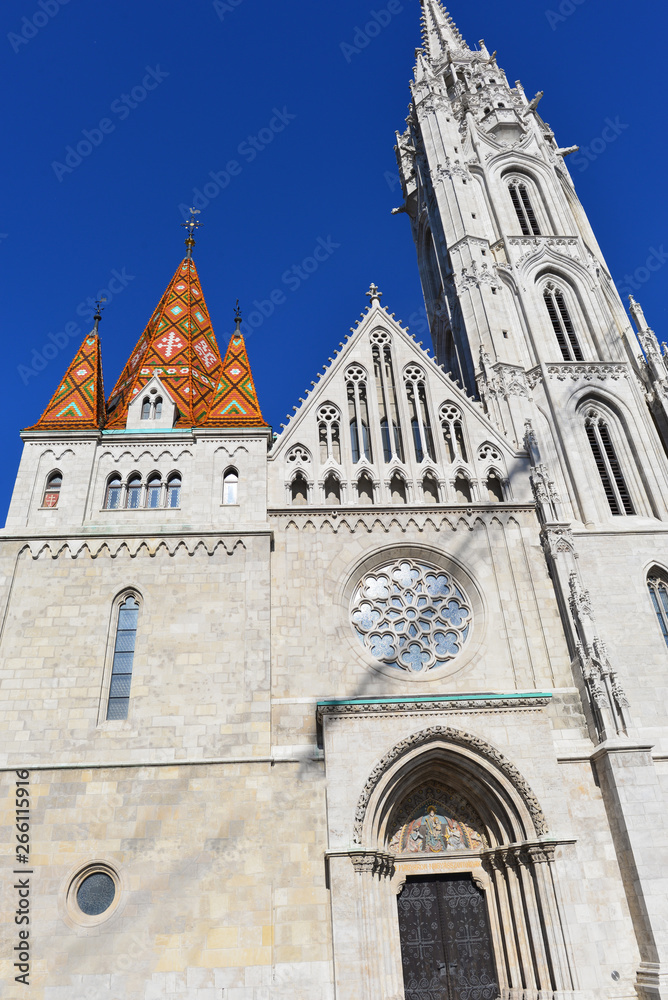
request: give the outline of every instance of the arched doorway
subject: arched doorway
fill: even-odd
[[[376,764],[358,801],[354,831],[355,850],[336,853],[332,903],[335,926],[346,911],[349,936],[351,917],[359,922],[358,968],[364,968],[365,998],[382,995],[403,1000],[465,1000],[494,1000],[498,997],[544,1000],[574,987],[556,891],[555,848],[538,801],[516,767],[482,738],[447,726],[433,726],[401,741]],[[334,926],[335,953],[346,928]],[[337,957],[338,968],[353,961],[353,954]],[[345,876],[344,853],[353,865]],[[352,900],[360,917],[353,918]]]

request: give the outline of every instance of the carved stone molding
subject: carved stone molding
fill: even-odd
[[[393,855],[383,853],[376,851],[352,851],[348,853],[356,873],[361,874],[368,873],[383,878],[392,878],[395,873],[395,859]]]
[[[337,508],[326,510],[303,508],[274,509],[268,512],[270,522],[278,521],[283,529],[291,527],[297,530],[330,530],[335,533],[346,529],[349,533],[381,531],[386,533],[397,527],[404,532],[409,530],[426,531],[451,531],[462,530],[473,531],[497,521],[504,525],[523,520],[524,516],[535,519],[535,508],[533,504],[489,504],[447,505],[445,510],[434,511],[434,505],[407,510],[396,507]]]
[[[564,362],[560,363],[547,365],[546,369],[548,378],[564,381],[570,378],[574,381],[585,381],[590,382],[598,380],[603,381],[607,379],[618,380],[622,378],[629,378],[630,372],[627,363],[614,363],[602,362],[584,363]]]
[[[549,523],[544,525],[541,531],[541,537],[545,554],[553,557],[560,554],[567,554],[572,555],[577,558],[573,533],[570,524]]]
[[[83,539],[73,540],[36,540],[27,542],[21,549],[19,555],[27,554],[32,560],[65,558],[74,559],[87,557],[93,559],[106,557],[115,558],[124,555],[134,558],[142,556],[153,558],[161,552],[172,557],[180,550],[191,556],[198,554],[213,556],[219,548],[231,556],[238,549],[245,550],[246,546],[241,537],[216,538],[197,536],[179,536],[160,539],[140,537]]]
[[[547,693],[539,693],[531,695],[481,696],[454,696],[416,698],[378,700],[374,701],[358,701],[322,702],[317,705],[316,715],[319,723],[326,717],[354,717],[380,715],[390,715],[413,716],[428,713],[459,712],[483,712],[536,711],[545,707],[550,703],[551,695]]]
[[[361,843],[365,816],[371,796],[383,776],[390,767],[411,751],[439,740],[443,740],[472,751],[478,754],[504,774],[519,793],[528,809],[537,834],[541,836],[547,834],[548,830],[545,818],[538,801],[520,772],[506,757],[484,740],[469,733],[445,726],[433,726],[404,739],[393,747],[391,751],[381,759],[370,774],[359,799],[355,817],[353,841],[356,845]]]

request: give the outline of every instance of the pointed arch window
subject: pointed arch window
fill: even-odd
[[[454,485],[457,502],[462,503],[472,503],[472,492],[471,483],[467,476],[462,473],[455,478]]]
[[[424,502],[427,504],[438,504],[439,500],[438,482],[436,480],[432,475],[428,474],[424,477],[422,485]]]
[[[146,397],[142,403],[141,416],[141,420],[149,420],[151,417],[151,402],[149,397]]]
[[[126,507],[134,510],[141,508],[142,484],[142,480],[140,475],[136,474],[130,477],[127,484]]]
[[[509,191],[521,228],[523,235],[530,236],[540,236],[541,232],[532,204],[529,192],[525,183],[513,180],[509,185]]]
[[[611,512],[614,516],[632,515],[636,513],[610,433],[607,421],[596,409],[588,410],[585,423],[587,436]]]
[[[486,486],[489,502],[494,503],[500,503],[504,502],[504,493],[502,481],[495,471],[491,471],[488,475],[486,481]]]
[[[374,501],[374,489],[372,480],[368,475],[364,474],[359,477],[357,484],[358,500],[360,504],[367,505],[373,505]]]
[[[42,503],[43,508],[54,508],[58,506],[62,484],[62,474],[59,472],[53,472],[48,476]]]
[[[108,478],[105,499],[105,509],[110,510],[116,510],[121,507],[122,491],[123,488],[121,476],[115,473]]]
[[[126,720],[128,715],[131,682],[138,624],[139,604],[134,596],[130,595],[119,605],[118,612],[110,688],[106,716],[107,720]]]
[[[147,485],[146,506],[151,509],[156,509],[162,506],[162,480],[160,474],[154,474],[149,477]]]
[[[365,370],[359,365],[353,365],[346,371],[346,379],[349,415],[352,459],[355,465],[364,457],[368,462],[373,462],[370,437],[367,395],[367,376]]]
[[[326,479],[324,483],[324,489],[325,503],[329,505],[341,505],[341,485],[339,479],[331,473]]]
[[[178,473],[174,473],[168,478],[167,489],[167,508],[176,508],[180,507],[181,502],[182,482],[181,475]]]
[[[237,469],[231,468],[224,473],[223,488],[223,504],[233,506],[238,504],[238,485],[239,479]]]
[[[162,416],[163,406],[163,400],[161,397],[157,397],[155,401],[154,408],[154,420],[160,420]]]
[[[340,411],[334,404],[326,403],[318,411],[318,420],[320,455],[321,464],[325,464],[330,459],[340,464],[341,460],[340,431]]]
[[[395,474],[390,481],[391,500],[393,504],[407,504],[407,490],[405,480],[399,474]]]
[[[441,426],[449,462],[452,463],[459,458],[464,462],[468,461],[463,429],[462,416],[458,407],[450,403],[441,405],[440,412]]]
[[[651,602],[657,618],[666,645],[668,645],[668,586],[665,580],[655,573],[648,578],[648,586]]]
[[[404,378],[407,398],[411,415],[411,425],[415,456],[418,464],[428,458],[434,461],[434,449],[426,391],[425,378],[424,374],[418,365],[410,365],[405,369]]]
[[[573,323],[562,291],[552,284],[548,284],[544,292],[544,299],[557,341],[559,345],[564,361],[584,361],[583,355]]]
[[[308,484],[306,478],[299,472],[294,478],[291,485],[291,497],[293,505],[306,505],[308,502]]]
[[[385,463],[389,463],[394,459],[404,462],[402,437],[391,345],[391,337],[387,331],[375,331],[371,337],[378,410],[380,417],[381,438]]]

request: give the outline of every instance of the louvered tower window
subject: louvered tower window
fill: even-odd
[[[562,292],[553,286],[548,286],[544,293],[544,299],[548,312],[564,361],[583,361],[583,356],[577,336]]]
[[[663,579],[655,576],[648,579],[648,585],[651,601],[665,642],[668,646],[668,587]]]
[[[595,411],[589,411],[586,422],[586,431],[595,461],[611,512],[614,516],[634,515],[635,511],[614,446],[612,442],[607,424],[602,416]]]
[[[139,605],[133,596],[128,596],[119,608],[110,688],[106,720],[122,720],[127,719],[138,621]]]
[[[522,230],[522,234],[528,236],[532,235],[537,236],[541,235],[540,229],[531,201],[526,185],[518,182],[514,182],[509,185],[510,195]]]

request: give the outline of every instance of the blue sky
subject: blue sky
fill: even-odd
[[[385,2],[290,0],[102,0],[4,0],[0,11],[5,154],[0,243],[7,407],[0,429],[4,457],[0,507],[7,508],[20,455],[19,429],[36,422],[89,326],[87,300],[112,287],[102,327],[106,391],[110,390],[183,254],[180,206],[190,205],[198,188],[202,212],[196,259],[215,332],[224,351],[237,296],[247,315],[279,288],[286,300],[258,323],[247,344],[265,418],[277,428],[368,303],[364,293],[374,280],[384,293],[383,303],[427,342],[415,255],[407,218],[389,214],[401,201],[393,150],[395,129],[403,129],[419,28],[420,0]],[[618,286],[636,274],[637,294],[660,340],[667,339],[666,270],[644,271],[648,255],[668,244],[665,180],[666,134],[662,119],[666,85],[660,50],[668,19],[664,5],[640,0],[631,7],[616,0],[514,0],[510,3],[452,1],[451,12],[471,46],[483,37],[512,81],[520,78],[529,96],[544,89],[541,111],[563,146],[594,147],[588,159],[566,161]],[[351,54],[357,27],[365,28],[374,10],[386,24],[364,49]],[[328,244],[329,254],[314,273],[299,277],[302,263],[320,242]],[[91,148],[80,162],[66,154],[84,140]],[[609,119],[618,124],[615,142],[600,141]]]

